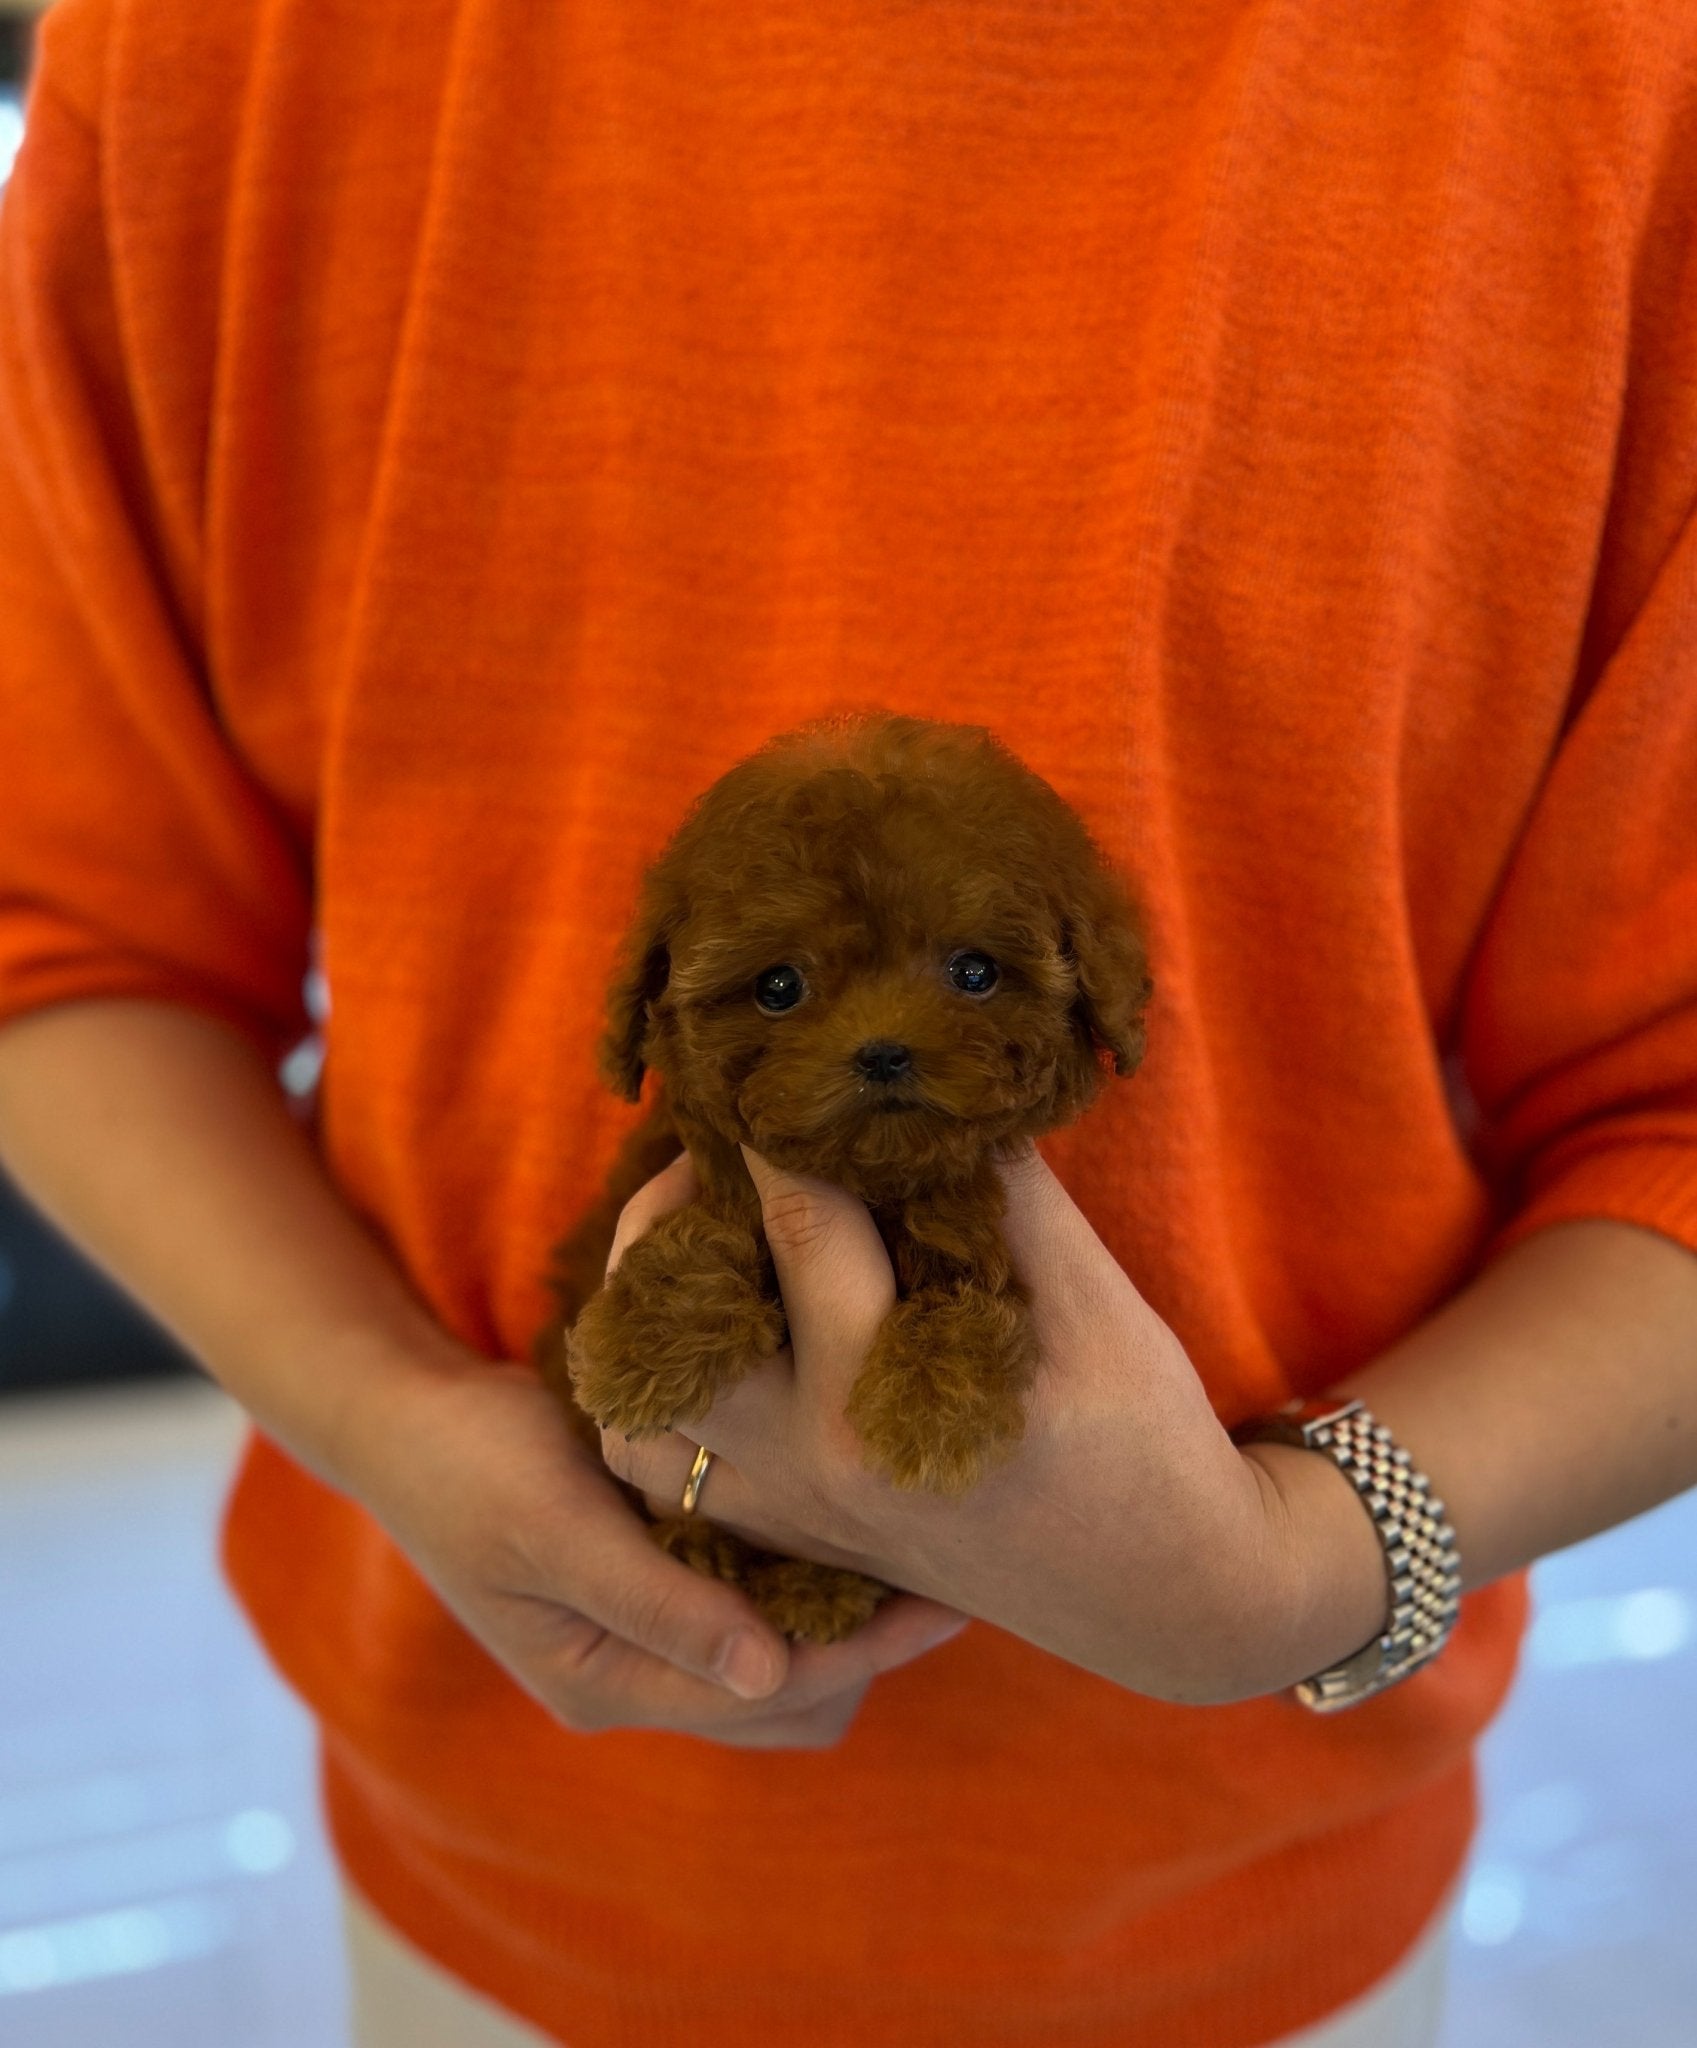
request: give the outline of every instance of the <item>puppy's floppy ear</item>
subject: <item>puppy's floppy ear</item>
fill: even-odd
[[[1144,944],[1131,906],[1115,877],[1101,869],[1061,906],[1062,945],[1075,968],[1077,983],[1076,1012],[1081,1030],[1091,1044],[1111,1051],[1116,1075],[1125,1076],[1135,1071],[1145,1048],[1145,1013],[1153,991]]]
[[[599,1066],[604,1079],[615,1092],[632,1102],[639,1100],[645,1068],[644,1049],[652,1021],[653,1006],[664,991],[670,973],[670,942],[681,920],[682,905],[664,870],[656,870],[646,879],[636,919],[627,937],[608,994],[606,1027],[599,1045]]]

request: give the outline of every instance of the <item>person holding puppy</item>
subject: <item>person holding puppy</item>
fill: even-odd
[[[350,1889],[361,2041],[625,2043],[1231,2048],[1431,2042],[1444,1926],[1474,1820],[1472,1748],[1511,1682],[1529,1563],[1697,1481],[1697,694],[1690,688],[1697,325],[1688,241],[1695,20],[1470,4],[1338,25],[1318,7],[880,9],[408,6],[61,0],[47,20],[23,153],[0,212],[0,733],[0,1155],[26,1190],[165,1320],[256,1418],[224,1538],[237,1593],[322,1730],[328,1820]],[[867,1473],[836,1425],[892,1282],[863,1206],[751,1155],[792,1341],[681,1433],[613,1453],[644,1493],[904,1589],[841,1643],[788,1645],[737,1591],[670,1559],[525,1361],[553,1241],[591,1202],[636,1116],[596,1079],[601,994],[644,867],[697,792],[773,735],[846,701],[987,727],[1075,808],[1147,913],[1155,991],[1142,1070],[1006,1172],[1008,1250],[1030,1291],[1042,1365],[1017,1455],[954,1501]],[[302,982],[315,956],[328,991],[325,1073],[310,1123],[289,1114],[276,1064],[310,1029]],[[1430,1629],[1367,1500],[1382,1480],[1422,1536]],[[691,1192],[681,1159],[625,1207],[616,1254]]]

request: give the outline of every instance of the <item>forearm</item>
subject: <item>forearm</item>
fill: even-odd
[[[1555,1225],[1524,1240],[1407,1337],[1331,1391],[1366,1403],[1428,1475],[1457,1533],[1466,1588],[1474,1588],[1639,1514],[1697,1483],[1697,1258],[1670,1240],[1633,1226],[1600,1220]],[[1295,1660],[1315,1671],[1354,1651],[1384,1622],[1385,1586],[1382,1552],[1354,1489],[1326,1460],[1301,1449],[1259,1445],[1248,1453],[1276,1490],[1294,1576]]]
[[[346,1404],[381,1395],[387,1382],[432,1361],[450,1365],[458,1353],[327,1178],[268,1067],[243,1039],[217,1022],[177,1006],[134,999],[65,1003],[0,1027],[0,1161],[35,1204],[152,1312],[265,1428],[319,1475],[344,1484],[340,1455]]]

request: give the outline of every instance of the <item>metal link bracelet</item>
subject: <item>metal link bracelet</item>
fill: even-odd
[[[1232,1432],[1235,1443],[1279,1442],[1328,1454],[1360,1493],[1383,1546],[1390,1593],[1390,1626],[1351,1657],[1300,1683],[1294,1690],[1300,1703],[1321,1714],[1352,1706],[1404,1679],[1439,1653],[1460,1612],[1461,1565],[1454,1532],[1423,1473],[1359,1399],[1343,1403],[1303,1400]]]

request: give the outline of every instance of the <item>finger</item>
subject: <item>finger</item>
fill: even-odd
[[[820,1563],[879,1576],[874,1560],[835,1545],[815,1533],[812,1521],[805,1533],[793,1525],[786,1501],[765,1499],[764,1490],[753,1487],[727,1456],[715,1454],[697,1488],[695,1512],[754,1544]],[[610,1470],[641,1491],[647,1508],[656,1519],[668,1519],[681,1514],[683,1496],[699,1446],[677,1434],[631,1442],[613,1433],[602,1433]]]
[[[764,1715],[754,1720],[725,1724],[711,1738],[732,1747],[751,1749],[796,1749],[820,1751],[835,1747],[840,1742],[863,1704],[868,1687],[863,1686],[844,1692],[806,1712],[789,1715]]]
[[[1008,1200],[1001,1231],[1017,1276],[1050,1313],[1070,1322],[1092,1304],[1103,1284],[1130,1284],[1118,1264],[1034,1145],[1028,1145],[1012,1158],[997,1164]]]
[[[667,1515],[683,1512],[683,1495],[701,1446],[675,1431],[654,1438],[626,1439],[619,1431],[601,1431],[602,1453],[609,1470],[618,1478],[642,1491],[653,1511]],[[705,1515],[704,1495],[710,1481],[721,1482],[713,1488],[716,1504],[720,1501],[729,1464],[726,1454],[716,1452],[697,1487],[696,1506]],[[691,1423],[690,1430],[700,1433],[700,1423]]]
[[[705,1444],[717,1457],[787,1474],[795,1469],[798,1454],[790,1445],[796,1397],[792,1352],[786,1346],[717,1397],[707,1412],[672,1431],[630,1439],[618,1430],[600,1430],[602,1457],[608,1469],[626,1482],[669,1495],[675,1508],[698,1446]]]
[[[761,1201],[763,1222],[783,1301],[799,1378],[834,1372],[839,1377],[858,1367],[897,1297],[894,1276],[881,1237],[864,1202],[830,1183],[778,1169],[745,1145],[741,1148]]]
[[[1075,1248],[1078,1225],[1093,1238],[1095,1234],[1035,1145],[1027,1143],[1006,1159],[997,1159],[997,1169],[1008,1201],[1003,1221],[1004,1240],[1014,1257],[1036,1267],[1058,1246],[1070,1251]]]
[[[793,1676],[776,1700],[742,1711],[748,1718],[726,1723],[721,1738],[749,1747],[830,1747],[845,1733],[871,1684],[871,1676],[854,1680],[810,1707],[792,1713],[776,1714],[774,1708],[813,1680],[807,1651],[798,1648],[792,1663]],[[883,1675],[936,1649],[965,1631],[970,1617],[928,1599],[899,1594],[885,1602],[854,1639],[867,1656],[871,1671]],[[837,1647],[821,1652],[821,1663]]]
[[[717,1396],[707,1412],[683,1424],[688,1436],[672,1429],[659,1436],[628,1438],[616,1430],[602,1430],[602,1460],[612,1475],[635,1486],[670,1494],[676,1506],[698,1446],[705,1443],[715,1456],[739,1462],[747,1457],[763,1470],[792,1467],[796,1455],[787,1448],[794,1419],[796,1383],[793,1352],[786,1346]]]
[[[692,1159],[686,1151],[643,1185],[621,1210],[605,1272],[610,1275],[630,1245],[643,1235],[664,1215],[685,1206],[699,1194],[700,1184]]]
[[[898,1596],[882,1606],[854,1637],[834,1645],[797,1644],[784,1685],[762,1700],[744,1701],[615,1635],[607,1635],[551,1676],[550,1689],[560,1695],[556,1710],[582,1733],[620,1726],[652,1726],[713,1735],[802,1721],[846,1695],[859,1696],[876,1676],[911,1661],[960,1633],[967,1618],[929,1601]]]
[[[701,1575],[654,1547],[640,1518],[615,1497],[588,1525],[574,1520],[569,1553],[537,1560],[541,1574],[563,1589],[560,1597],[599,1628],[698,1677],[724,1687],[744,1699],[766,1698],[785,1682],[790,1660],[785,1641],[736,1588]]]
[[[806,1712],[846,1692],[865,1688],[873,1678],[901,1667],[959,1635],[969,1618],[936,1602],[904,1594],[887,1599],[867,1622],[846,1639],[827,1645],[802,1642],[791,1645],[789,1672],[782,1688],[762,1701],[740,1704],[719,1699],[714,1718],[725,1722],[761,1718],[774,1713]]]
[[[584,1734],[619,1728],[659,1728],[705,1734],[757,1724],[770,1716],[789,1718],[788,1688],[780,1688],[764,1700],[746,1700],[609,1631],[585,1648],[575,1646],[544,1668],[536,1690],[569,1727]]]

